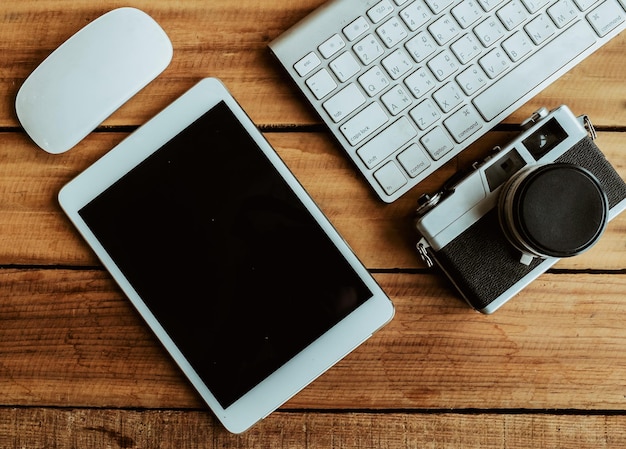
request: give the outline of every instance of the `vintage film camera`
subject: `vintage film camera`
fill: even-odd
[[[492,313],[561,258],[577,255],[591,247],[600,238],[608,222],[626,208],[626,185],[593,141],[595,132],[587,116],[576,118],[565,105],[549,112],[544,107],[522,125],[524,130],[520,136],[483,161],[474,164],[471,172],[461,177],[453,177],[441,191],[431,196],[425,195],[420,198],[415,227],[422,237],[416,247],[428,266],[436,264],[444,271],[468,303],[479,312]]]

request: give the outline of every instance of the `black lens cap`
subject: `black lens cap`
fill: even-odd
[[[514,194],[513,203],[513,219],[515,227],[525,243],[539,253],[553,257],[570,257],[581,253],[595,244],[602,234],[607,224],[609,207],[607,197],[596,177],[586,169],[572,164],[555,163],[538,167],[524,179]]]

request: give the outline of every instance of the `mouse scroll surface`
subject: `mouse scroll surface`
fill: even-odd
[[[47,152],[55,154],[67,151],[78,143],[128,100],[157,76],[169,65],[173,52],[171,43],[165,32],[149,15],[135,8],[118,8],[100,17],[82,29],[64,43],[37,67],[20,88],[16,100],[16,111],[21,124],[34,142]]]

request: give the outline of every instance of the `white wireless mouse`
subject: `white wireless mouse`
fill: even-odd
[[[119,8],[101,16],[72,36],[39,65],[26,80],[18,92],[16,100],[16,111],[21,124],[33,141],[47,152],[57,154],[68,150],[77,144],[117,109],[163,71],[168,66],[173,54],[172,44],[164,31],[149,15],[135,8]]]

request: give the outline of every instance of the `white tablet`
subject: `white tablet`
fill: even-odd
[[[202,397],[227,429],[238,434],[269,414],[387,323],[394,314],[391,302],[219,80],[204,79],[64,187],[59,195],[61,206]]]

